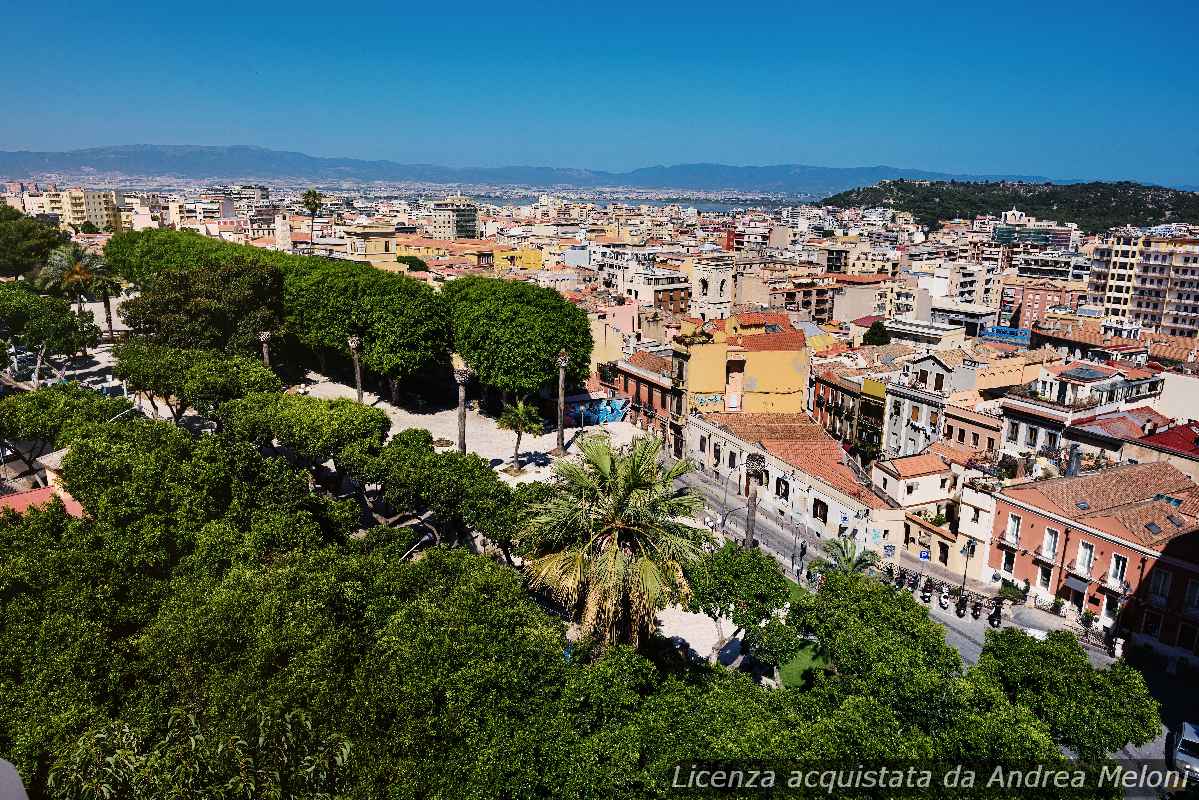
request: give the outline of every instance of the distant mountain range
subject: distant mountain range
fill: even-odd
[[[300,153],[245,146],[127,145],[58,152],[0,151],[0,177],[25,180],[50,173],[77,175],[89,174],[244,181],[294,179],[309,181],[370,181],[583,188],[614,187],[645,189],[779,193],[817,198],[890,179],[937,180],[1007,180],[1043,183],[1049,178],[1025,175],[959,175],[886,166],[848,167],[823,167],[803,165],[737,166],[704,163],[646,167],[626,172],[527,166],[457,168],[424,164],[403,164],[392,161],[315,157]]]

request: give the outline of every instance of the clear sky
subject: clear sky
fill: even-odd
[[[250,144],[322,155],[459,165],[553,165],[622,170],[645,165],[704,161],[739,164],[887,165],[958,172],[1136,179],[1174,184],[1199,184],[1199,3],[1036,2],[925,4],[885,2],[758,3],[649,2],[447,3],[145,3],[133,0],[67,6],[9,0],[0,23],[0,149],[58,150],[109,144]]]

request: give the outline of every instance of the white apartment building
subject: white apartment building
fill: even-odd
[[[1122,318],[1140,323],[1144,328],[1171,335],[1193,337],[1199,334],[1199,238],[1148,236],[1133,228],[1108,234],[1096,247],[1092,261],[1088,290],[1090,302],[1102,307],[1104,316]]]

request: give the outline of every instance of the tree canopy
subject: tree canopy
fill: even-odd
[[[564,349],[568,355],[567,380],[578,384],[586,378],[593,344],[586,313],[553,290],[526,283],[470,276],[450,282],[443,290],[450,312],[453,331],[453,348],[475,372],[482,384],[525,397],[556,384],[558,373],[556,357]]]
[[[875,320],[863,336],[862,343],[865,345],[888,345],[891,341],[891,337],[882,320]]]
[[[0,205],[0,278],[14,278],[30,275],[43,266],[52,250],[70,241],[67,233],[6,205]]]
[[[259,359],[207,350],[187,349],[135,341],[119,346],[115,351],[114,376],[126,382],[130,390],[148,395],[152,401],[163,400],[177,422],[190,408],[206,415],[212,415],[221,403],[253,393],[279,392],[282,387],[281,382]]]
[[[230,352],[258,352],[260,332],[277,330],[282,322],[282,275],[274,266],[250,254],[227,260],[200,259],[184,267],[166,267],[158,271],[137,297],[126,300],[118,312],[135,335],[153,343],[172,347],[223,350]]]

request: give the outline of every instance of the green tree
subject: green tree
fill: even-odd
[[[228,800],[256,797],[305,798],[313,799],[334,797],[342,787],[352,751],[348,742],[337,735],[318,740],[309,716],[299,711],[259,710],[253,723],[234,735],[223,735],[195,716],[175,708],[167,720],[162,738],[148,741],[136,735],[127,724],[119,723],[88,731],[60,761],[49,777],[50,796],[58,800],[106,800],[117,797],[139,800],[168,797],[201,797]]]
[[[865,345],[888,345],[891,341],[891,337],[882,320],[875,320],[863,336],[862,343]]]
[[[124,281],[116,275],[109,265],[102,259],[97,259],[91,270],[91,278],[88,284],[89,292],[99,297],[104,307],[106,323],[110,341],[115,341],[115,334],[112,309],[112,298],[119,295],[124,287]]]
[[[0,205],[0,278],[14,278],[30,275],[42,267],[53,250],[69,241],[66,233],[6,205]]]
[[[37,354],[32,380],[35,388],[39,387],[42,367],[55,355],[73,355],[97,342],[99,331],[92,321],[90,314],[76,315],[66,301],[37,294],[21,283],[0,283],[0,330],[6,338]]]
[[[636,646],[644,642],[655,626],[655,614],[667,605],[685,599],[690,590],[683,569],[699,558],[709,533],[679,520],[692,516],[703,502],[688,490],[678,490],[674,482],[692,468],[685,460],[665,468],[657,461],[661,441],[652,436],[638,439],[625,448],[615,449],[608,437],[590,436],[581,441],[582,463],[563,459],[554,466],[553,496],[537,508],[521,539],[532,587],[549,591],[578,617],[585,632],[604,644],[627,643]]]
[[[34,391],[10,395],[0,399],[0,436],[10,450],[19,454],[24,462],[32,467],[35,460],[53,448],[61,447],[68,443],[71,437],[90,424],[103,422],[128,410],[131,405],[122,398],[110,398],[75,384],[59,384]]]
[[[506,406],[497,421],[498,428],[505,430],[509,430],[515,433],[515,444],[512,468],[514,472],[520,472],[522,468],[520,461],[520,445],[523,435],[527,432],[541,432],[545,425],[539,410],[532,404],[521,400],[514,404]]]
[[[267,446],[277,443],[295,454],[305,467],[312,469],[331,460],[338,472],[357,475],[366,473],[381,450],[391,422],[383,411],[345,399],[326,400],[299,395],[254,393],[225,403],[216,410],[217,419],[237,438]]]
[[[687,567],[686,573],[691,589],[689,604],[691,610],[703,613],[719,623],[722,618],[731,619],[739,629],[751,629],[762,625],[784,607],[790,595],[790,583],[781,572],[776,562],[760,550],[742,548],[731,542]]]
[[[323,203],[323,196],[315,187],[307,190],[301,195],[301,204],[308,212],[310,216],[310,244],[315,247],[315,218],[322,207]]]
[[[850,539],[838,538],[829,541],[824,548],[826,559],[818,559],[813,562],[813,571],[825,573],[832,571],[851,573],[862,573],[867,571],[879,562],[879,558],[876,552],[864,548],[859,551],[856,544]]]
[[[193,408],[210,416],[219,404],[254,393],[278,392],[282,389],[281,381],[258,359],[212,351],[187,349],[134,341],[115,348],[114,375],[125,382],[130,390],[146,394],[153,404],[162,399],[176,422],[180,421],[187,411]]]
[[[448,363],[450,333],[448,316],[441,298],[428,286],[403,276],[377,272],[381,279],[368,291],[363,291],[361,303],[363,351],[363,361],[366,367],[388,379],[392,403],[398,404],[400,384],[420,371]]]
[[[803,641],[796,630],[782,619],[771,617],[760,624],[747,628],[741,642],[743,651],[758,662],[771,667],[777,667],[787,663],[797,655],[803,645]]]
[[[583,382],[588,374],[592,341],[586,314],[555,291],[525,283],[473,277],[452,281],[443,290],[452,320],[453,348],[475,372],[481,384],[525,398],[557,383],[556,357],[564,349],[570,358],[566,378],[573,383]]]
[[[396,259],[397,262],[406,266],[408,272],[427,272],[427,263],[422,259],[416,256],[400,255]]]
[[[123,302],[119,313],[134,334],[156,344],[178,347],[258,353],[260,332],[278,330],[282,320],[282,276],[278,268],[248,253],[225,260],[204,259],[188,266],[163,268],[144,286],[140,295]]]
[[[1027,707],[1046,723],[1055,741],[1074,752],[1083,760],[1098,761],[1130,744],[1143,745],[1154,739],[1161,730],[1160,706],[1152,697],[1140,672],[1121,660],[1104,669],[1094,669],[1077,639],[1069,631],[1052,631],[1042,642],[1014,627],[987,632],[982,654],[974,671],[990,685],[996,686],[1014,703]]]

